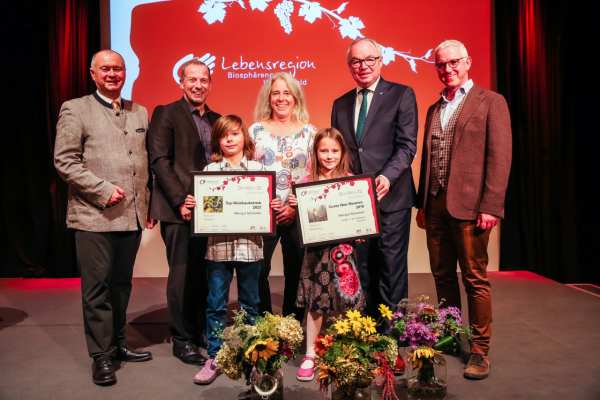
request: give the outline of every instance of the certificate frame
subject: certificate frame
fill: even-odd
[[[298,226],[300,243],[301,247],[307,247],[325,245],[354,240],[382,236],[381,229],[381,219],[379,205],[376,194],[376,186],[374,174],[364,174],[300,184],[296,184],[292,188],[294,194],[298,200],[298,205],[296,215],[296,219]],[[370,199],[370,204],[364,204],[365,211],[368,209],[373,212],[374,227],[366,227],[364,232],[358,232],[355,230],[348,234],[338,234],[332,239],[316,240],[307,238],[305,233],[307,232],[306,221],[301,215],[309,205],[317,203],[320,207],[326,205],[326,196],[333,190],[339,190],[347,185],[352,188],[358,181],[367,182],[369,190],[361,198]],[[311,188],[322,189],[322,194],[317,193],[311,195],[307,195]],[[320,222],[319,220],[315,220],[307,222]],[[338,229],[344,230],[343,225]],[[315,219],[320,217],[314,215]]]
[[[231,237],[234,236],[277,236],[276,213],[270,206],[270,201],[276,198],[276,187],[275,183],[276,175],[274,171],[192,171],[194,197],[196,200],[196,206],[191,210],[192,214],[191,223],[191,236],[196,237],[221,236]],[[234,232],[229,231],[225,232],[220,232],[216,230],[206,231],[197,231],[197,225],[199,216],[205,214],[198,211],[204,206],[204,200],[205,194],[209,194],[209,197],[225,197],[223,196],[214,196],[220,193],[224,193],[229,188],[229,184],[239,185],[240,183],[245,184],[253,184],[256,177],[267,178],[268,187],[255,190],[256,192],[261,191],[269,195],[269,200],[267,206],[269,214],[268,220],[265,220],[265,229],[268,225],[268,231],[244,229]],[[202,180],[206,181],[211,179],[221,182],[214,188],[208,186],[202,187],[200,183]],[[226,221],[228,224],[240,221],[230,217]],[[244,200],[240,196],[233,201]]]

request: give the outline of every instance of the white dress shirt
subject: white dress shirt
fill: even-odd
[[[357,99],[355,109],[355,116],[354,120],[355,128],[355,133],[357,129],[360,110],[362,104],[363,98],[363,94],[361,93],[362,87],[358,86],[357,89]],[[375,89],[381,77],[379,77],[371,86],[367,88],[369,91],[367,94],[367,101],[368,99],[367,108],[367,115],[373,99]]]
[[[440,92],[440,94],[446,103],[446,107],[441,109],[441,113],[440,114],[442,130],[444,130],[450,119],[463,98],[470,91],[473,86],[473,82],[470,78],[465,84],[456,91],[454,99],[451,101],[447,100],[446,96],[447,90],[445,89]]]

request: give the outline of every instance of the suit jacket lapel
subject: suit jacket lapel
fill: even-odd
[[[437,113],[441,106],[441,100],[442,102],[441,98],[440,101],[436,102],[432,113],[428,116],[428,120],[426,122],[426,127],[427,125],[429,131],[425,132],[426,138],[427,151],[429,155],[431,150],[432,134],[432,128],[434,121],[434,119],[437,114]]]
[[[468,94],[460,114],[456,122],[454,135],[452,147],[452,152],[453,154],[459,141],[465,126],[467,122],[483,99],[483,94],[482,96],[483,89],[477,85],[475,83]]]
[[[347,107],[347,121],[350,133],[355,143],[358,145],[356,139],[356,132],[354,124],[355,119],[356,97],[356,88],[346,95]]]
[[[371,125],[378,110],[383,102],[385,97],[387,93],[387,81],[381,78],[374,91],[374,92],[363,129],[361,137],[361,143],[363,142],[365,137],[369,130],[370,125]]]

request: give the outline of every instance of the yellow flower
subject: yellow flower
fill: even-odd
[[[361,317],[361,315],[359,311],[355,310],[349,310],[351,311],[347,311],[346,315],[347,317],[350,321],[353,324],[360,321]]]
[[[252,363],[256,362],[258,358],[262,358],[266,360],[272,356],[276,354],[279,346],[279,342],[275,341],[268,337],[265,341],[255,341],[248,349],[245,354],[246,358],[252,362]]]
[[[386,305],[381,304],[379,308],[379,310],[384,318],[387,318],[391,320],[392,318],[393,313],[391,311]]]
[[[334,325],[335,329],[336,329],[338,334],[342,335],[348,333],[350,330],[350,323],[346,320],[338,320]]]
[[[376,333],[376,322],[369,316],[360,319],[364,327],[364,331],[368,333],[372,334]]]

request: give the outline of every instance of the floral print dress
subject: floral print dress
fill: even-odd
[[[262,163],[268,171],[276,171],[276,197],[280,198],[283,204],[287,203],[289,195],[292,191],[292,185],[300,182],[305,176],[309,174],[310,166],[310,159],[313,149],[314,138],[317,132],[316,128],[310,124],[305,125],[300,131],[294,135],[286,136],[277,136],[267,131],[258,121],[249,128],[250,135],[255,145],[255,150],[254,159]]]

